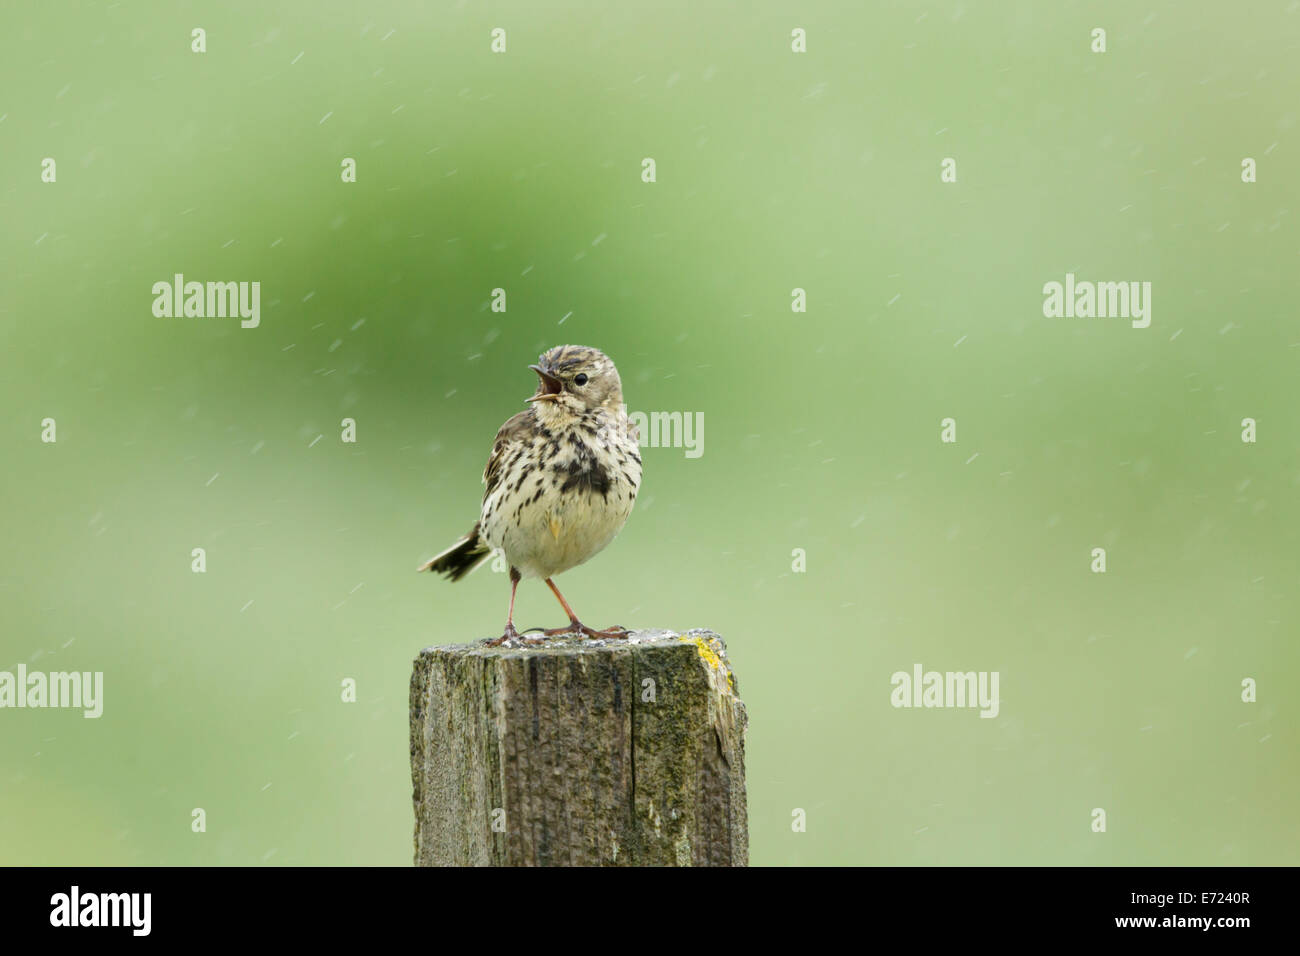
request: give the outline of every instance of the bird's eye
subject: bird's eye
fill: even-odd
[[[588,380],[588,376],[584,373],[579,373],[573,380],[575,385],[582,386],[586,384]]]

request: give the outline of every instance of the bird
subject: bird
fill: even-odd
[[[583,625],[552,579],[601,552],[623,528],[635,503],[642,476],[638,429],[628,418],[620,377],[614,362],[598,348],[563,344],[540,354],[537,364],[527,366],[538,376],[537,392],[526,400],[530,407],[507,420],[497,433],[482,478],[485,488],[479,519],[466,535],[419,567],[459,581],[496,552],[508,562],[511,593],[505,633],[484,643],[496,647],[506,642],[541,643],[543,638],[526,638],[514,628],[513,613],[517,588],[522,578],[542,578],[568,614],[570,625],[541,631],[545,637],[576,633],[589,638],[623,638],[632,632],[618,625],[600,630]]]

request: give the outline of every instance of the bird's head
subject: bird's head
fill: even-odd
[[[602,352],[594,348],[572,345],[556,346],[542,354],[537,364],[529,366],[539,376],[538,392],[527,400],[538,405],[539,411],[558,412],[562,410],[578,416],[585,411],[601,408],[616,410],[623,404],[620,377],[612,361]]]

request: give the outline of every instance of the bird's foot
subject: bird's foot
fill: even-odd
[[[632,631],[620,625],[615,625],[605,629],[599,630],[583,627],[582,632],[589,638],[595,639],[599,638],[604,639],[627,639],[632,633]]]
[[[618,625],[602,630],[593,629],[574,619],[568,626],[543,631],[542,633],[548,637],[579,634],[590,639],[598,639],[607,638],[612,639],[627,638],[632,632],[628,629]]]
[[[508,623],[502,636],[498,638],[486,640],[483,646],[488,647],[495,647],[500,646],[508,641],[516,640],[527,645],[535,645],[543,643],[543,639],[526,637],[520,634],[515,628],[512,623]]]
[[[573,621],[568,625],[557,628],[543,630],[542,634],[547,637],[554,637],[564,635],[570,635],[580,633],[584,625],[577,621]]]

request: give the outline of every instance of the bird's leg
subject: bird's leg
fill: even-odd
[[[596,630],[581,623],[572,609],[551,579],[547,578],[546,583],[560,602],[571,622],[569,626],[542,631],[545,636],[554,636],[577,632],[589,638],[625,638],[631,633],[628,629],[616,626],[603,630]]]
[[[536,644],[541,643],[540,639],[522,637],[513,625],[513,610],[517,588],[521,578],[520,572],[512,566],[509,572],[512,588],[507,623],[503,635],[499,638],[486,641],[485,646],[492,647],[499,646],[509,640],[517,639],[528,644]]]
[[[580,630],[583,626],[561,593],[551,579],[547,578],[545,582],[560,602],[571,622],[570,626],[542,631],[545,635],[550,636],[570,633],[576,630]]]

